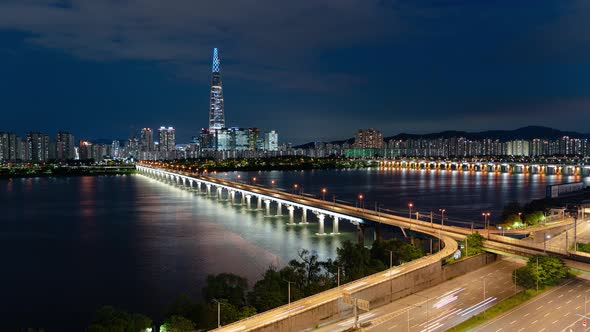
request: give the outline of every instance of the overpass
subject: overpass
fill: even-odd
[[[283,206],[287,208],[290,224],[295,224],[294,211],[297,207],[301,212],[300,224],[308,224],[307,213],[310,212],[316,215],[318,223],[318,236],[325,236],[338,233],[338,224],[340,220],[347,221],[361,229],[364,224],[382,224],[422,233],[437,239],[445,244],[439,252],[367,277],[256,315],[235,323],[224,326],[220,331],[227,331],[231,332],[256,330],[265,331],[294,329],[299,330],[311,327],[326,319],[339,317],[343,310],[342,296],[346,293],[366,300],[373,306],[378,306],[389,302],[396,298],[408,295],[423,287],[429,287],[441,282],[440,276],[444,259],[453,255],[458,250],[458,241],[463,241],[467,235],[472,234],[472,229],[437,224],[355,207],[304,196],[282,192],[258,186],[175,170],[169,170],[153,167],[148,164],[137,164],[136,168],[140,174],[152,177],[211,197],[216,192],[215,199],[225,199],[235,205],[239,195],[241,204],[248,209],[265,211],[266,215],[270,215],[270,205],[275,203],[277,215],[281,215]],[[484,245],[491,252],[508,255],[527,256],[541,253],[556,255],[572,262],[579,261],[590,262],[590,255],[570,251],[565,248],[550,247],[497,235],[487,230],[476,230],[487,238]],[[332,219],[332,232],[325,232],[326,217]],[[256,199],[256,209],[252,209],[252,199]]]

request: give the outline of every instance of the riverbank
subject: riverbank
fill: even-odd
[[[61,177],[84,176],[113,175],[122,175],[135,174],[136,172],[134,165],[126,165],[124,166],[54,166],[32,167],[10,167],[0,168],[0,179],[39,177]]]

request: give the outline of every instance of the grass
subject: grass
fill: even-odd
[[[483,312],[470,318],[467,320],[446,331],[449,332],[460,332],[467,331],[510,310],[527,301],[549,289],[550,288],[545,288],[538,291],[529,288],[499,302],[495,305],[485,311],[485,316]]]

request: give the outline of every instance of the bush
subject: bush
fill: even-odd
[[[532,226],[537,225],[537,224],[545,219],[545,216],[543,212],[541,211],[536,211],[525,215],[525,219],[524,221],[527,225],[531,225]]]

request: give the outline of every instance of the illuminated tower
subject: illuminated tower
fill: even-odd
[[[211,134],[215,135],[215,131],[225,127],[224,104],[222,82],[220,68],[220,61],[217,48],[214,48],[213,53],[212,71],[211,86],[210,101],[209,124],[209,130]]]

